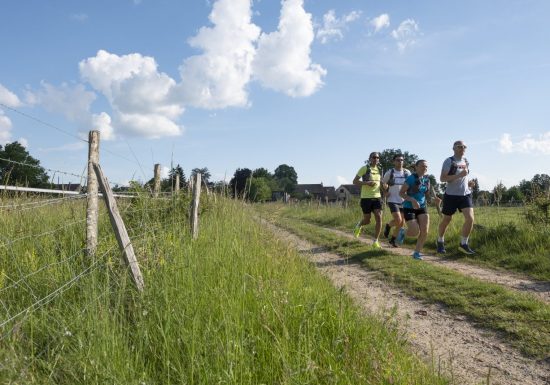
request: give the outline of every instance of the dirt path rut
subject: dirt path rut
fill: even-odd
[[[440,371],[453,380],[455,385],[486,383],[489,375],[490,384],[509,385],[515,384],[530,385],[548,385],[550,381],[550,362],[528,360],[497,336],[494,332],[476,327],[464,317],[454,315],[449,313],[441,306],[418,301],[382,281],[377,273],[367,270],[358,263],[350,262],[335,254],[324,252],[323,249],[269,223],[264,222],[279,238],[293,245],[338,287],[344,287],[351,297],[368,313],[386,313],[395,307],[400,326],[409,339],[414,351],[428,363],[434,363],[436,371]]]

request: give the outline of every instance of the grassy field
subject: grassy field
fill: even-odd
[[[470,243],[477,253],[474,257],[466,257],[457,251],[463,219],[461,214],[457,213],[448,228],[445,238],[450,258],[459,258],[463,261],[500,269],[505,269],[525,274],[539,280],[550,280],[550,226],[546,225],[533,226],[525,220],[525,208],[518,208],[481,207],[475,210],[476,222]],[[299,219],[327,227],[350,231],[362,215],[358,204],[353,203],[347,208],[336,206],[321,206],[304,204],[278,207],[282,216]],[[430,208],[431,224],[425,250],[434,253],[439,218],[434,208]],[[374,218],[371,224],[363,231],[368,235],[374,234]],[[390,214],[388,210],[384,210],[384,224],[390,220]],[[404,246],[413,248],[415,240],[407,239]]]
[[[550,306],[526,294],[518,293],[495,284],[464,276],[445,268],[415,261],[410,258],[390,254],[387,250],[373,250],[360,241],[337,235],[319,225],[330,227],[340,223],[338,212],[347,213],[341,209],[311,209],[307,207],[291,207],[279,205],[256,206],[261,214],[281,226],[312,242],[344,257],[361,261],[369,269],[381,272],[388,281],[411,295],[421,299],[444,304],[452,311],[466,315],[482,326],[504,333],[513,344],[526,354],[538,358],[547,358],[550,354]]]
[[[124,215],[144,276],[146,288],[142,295],[135,290],[120,257],[106,214],[101,214],[99,247],[95,259],[82,254],[85,243],[84,203],[80,201],[23,209],[0,211],[1,242],[0,247],[0,383],[41,384],[388,384],[444,384],[449,382],[437,376],[437,368],[427,367],[412,354],[389,314],[382,318],[365,316],[342,291],[336,289],[292,249],[275,239],[252,219],[249,210],[240,203],[221,199],[202,202],[199,239],[191,242],[187,223],[188,201],[184,198],[173,200],[153,200],[143,198],[124,205]]]

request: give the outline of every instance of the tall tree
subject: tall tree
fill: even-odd
[[[263,168],[257,168],[252,172],[252,176],[255,178],[264,178],[268,180],[272,179],[273,177],[273,176],[267,169]]]
[[[266,178],[262,177],[256,178],[252,177],[250,181],[250,192],[249,199],[255,202],[263,202],[271,200],[271,195],[272,191]]]
[[[3,184],[21,185],[31,187],[46,187],[49,179],[44,168],[40,166],[39,160],[33,158],[25,148],[19,142],[15,142],[6,144],[3,149],[0,144],[0,174],[0,179]]]
[[[233,178],[229,181],[231,192],[235,197],[242,197],[245,191],[248,181],[252,174],[252,171],[247,168],[240,169],[240,168],[235,171]]]
[[[177,166],[172,168],[169,172],[169,176],[168,178],[171,182],[171,187],[175,187],[176,174],[177,175],[179,175],[179,186],[181,190],[187,186],[187,182],[185,174],[183,168],[178,164]]]
[[[380,164],[384,171],[386,171],[394,167],[393,157],[396,155],[403,155],[404,161],[403,167],[404,167],[414,172],[414,166],[417,160],[420,160],[416,154],[410,153],[407,151],[403,151],[400,149],[384,149],[380,154]]]
[[[296,172],[294,168],[285,164],[282,164],[277,167],[274,172],[274,178],[277,182],[278,186],[288,193],[292,193],[297,185],[297,181],[298,177]]]
[[[207,167],[202,167],[204,168],[196,168],[192,169],[191,174],[191,178],[194,178],[198,173],[199,175],[200,172],[203,183],[208,184],[209,184],[211,176],[211,175]]]

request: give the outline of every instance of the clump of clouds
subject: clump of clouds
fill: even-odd
[[[323,16],[323,24],[317,29],[316,38],[319,39],[322,44],[325,44],[331,41],[337,41],[343,39],[343,32],[346,28],[348,24],[356,20],[360,17],[361,13],[360,11],[353,11],[339,18],[336,15],[334,10],[330,10],[325,14]]]
[[[158,137],[180,135],[184,128],[175,123],[184,110],[179,102],[172,100],[171,94],[176,84],[174,80],[164,73],[158,72],[156,62],[154,58],[135,53],[121,56],[100,50],[95,57],[88,58],[79,63],[80,74],[83,80],[87,82],[96,90],[104,95],[110,103],[113,110],[113,125],[124,134],[142,136],[153,138]],[[104,124],[108,121],[106,116],[99,116],[95,121]]]
[[[260,28],[251,22],[251,0],[219,0],[214,5],[209,19],[214,26],[201,28],[196,36],[189,39],[189,44],[193,47],[204,50],[203,54],[187,58],[180,67],[182,83],[178,88],[185,103],[196,107],[210,109],[224,108],[231,106],[244,107],[248,105],[248,95],[246,87],[252,77],[252,63],[256,54],[254,44],[260,34]]]
[[[385,28],[388,28],[390,25],[390,18],[388,14],[385,13],[378,16],[371,20],[369,24],[374,27],[374,32],[376,33]]]
[[[399,52],[405,52],[409,48],[417,43],[417,39],[420,34],[420,30],[418,25],[414,19],[408,19],[402,22],[401,22],[397,29],[393,30],[391,34],[394,39],[396,40]]]
[[[516,142],[513,142],[511,135],[506,133],[503,133],[499,141],[499,151],[503,153],[524,153],[535,154],[550,155],[550,131],[547,132],[542,134],[541,133],[537,139],[530,135]]]
[[[15,108],[21,106],[22,104],[18,96],[14,93],[1,84],[0,85],[0,103],[6,106],[11,108]],[[11,137],[12,123],[9,117],[5,115],[4,111],[0,108],[0,144],[4,144],[10,141]]]
[[[328,73],[318,64],[311,62],[310,54],[311,46],[314,36],[311,14],[307,13],[303,7],[303,0],[283,0],[277,32],[264,33],[260,36],[256,56],[253,65],[254,76],[264,87],[279,91],[293,97],[303,97],[313,95],[323,84],[322,78]]]

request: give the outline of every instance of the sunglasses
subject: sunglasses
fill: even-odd
[[[402,162],[405,160],[403,159],[395,159],[394,161]]]
[[[466,149],[468,147],[465,145],[456,145],[456,148],[462,149]]]

